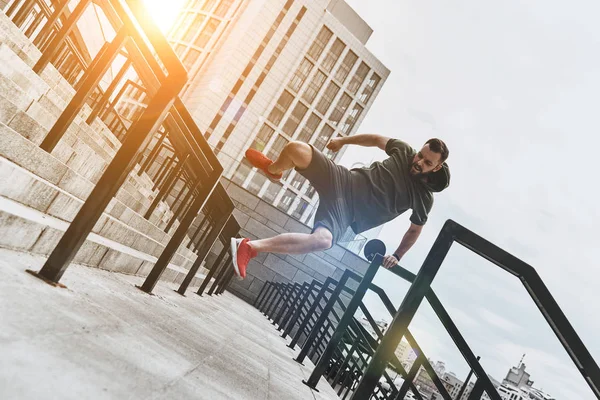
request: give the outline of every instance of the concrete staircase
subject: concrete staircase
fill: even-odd
[[[74,90],[50,64],[39,76],[31,69],[41,54],[4,14],[0,11],[0,246],[48,256],[119,148],[120,142],[98,118],[89,126],[85,121],[92,109],[84,107],[51,155],[38,146],[74,94]],[[177,227],[177,222],[165,233],[165,227],[173,214],[166,203],[162,202],[148,221],[142,217],[158,193],[152,190],[154,183],[145,173],[138,177],[136,167],[98,222],[74,262],[114,271],[143,275],[148,273]],[[186,238],[162,279],[176,282],[181,281],[196,257],[186,246],[190,241]],[[202,269],[197,278],[203,278]]]

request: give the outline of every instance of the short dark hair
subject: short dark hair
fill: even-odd
[[[440,163],[442,163],[446,161],[449,155],[449,151],[445,143],[441,140],[436,138],[433,138],[428,140],[425,144],[425,145],[429,145],[429,147],[432,151],[441,155],[441,158]]]

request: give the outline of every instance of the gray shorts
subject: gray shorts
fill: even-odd
[[[333,245],[337,242],[354,220],[351,192],[351,173],[347,168],[338,165],[329,159],[321,152],[311,145],[312,151],[312,159],[310,165],[305,169],[300,169],[296,168],[296,171],[306,178],[313,186],[319,195],[319,205],[316,212],[314,222],[313,232],[320,226],[324,227],[332,233],[333,237]]]

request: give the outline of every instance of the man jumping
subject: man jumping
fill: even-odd
[[[336,153],[343,145],[352,144],[369,147],[378,147],[386,152],[389,157],[381,162],[375,162],[371,166],[351,170],[336,164],[311,145],[297,141],[288,143],[274,162],[257,150],[247,149],[245,156],[252,165],[260,170],[272,181],[278,181],[286,170],[294,168],[311,183],[319,195],[319,204],[314,221],[314,228],[310,234],[296,233],[285,233],[267,239],[253,240],[231,238],[232,261],[237,275],[243,279],[246,275],[246,267],[251,258],[262,252],[289,254],[300,254],[329,249],[350,226],[355,233],[360,233],[390,221],[407,210],[412,208],[411,224],[395,253],[384,257],[383,267],[390,268],[396,265],[417,240],[426,221],[433,204],[433,192],[440,192],[449,186],[450,172],[446,162],[449,152],[444,142],[438,139],[430,139],[418,152],[402,141],[374,134],[362,134],[332,139],[326,147]]]

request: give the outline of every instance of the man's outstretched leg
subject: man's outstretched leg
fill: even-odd
[[[312,234],[294,233],[286,233],[275,236],[271,238],[252,241],[245,239],[241,239],[231,238],[231,244],[232,260],[236,274],[242,278],[246,277],[246,268],[249,261],[261,252],[265,252],[285,254],[302,254],[329,249],[332,245],[333,236],[330,231],[323,227],[318,227]]]
[[[284,171],[293,168],[305,169],[310,165],[312,158],[312,148],[306,143],[297,141],[293,141],[286,144],[276,161],[271,160],[259,151],[254,149],[248,149],[245,154],[248,161],[255,167],[261,170],[270,179],[275,181],[280,179]]]

